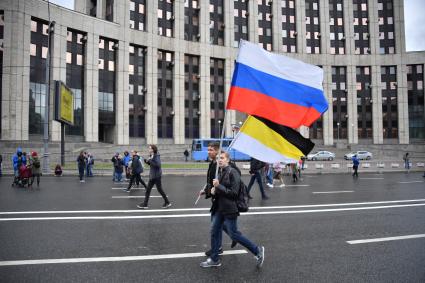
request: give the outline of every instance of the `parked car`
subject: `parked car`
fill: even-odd
[[[363,160],[365,159],[368,160],[372,159],[373,156],[372,153],[371,153],[367,151],[354,151],[356,152],[351,152],[344,155],[344,159],[347,160],[351,160],[351,158],[355,155],[357,155],[357,158]]]
[[[320,160],[327,160],[331,161],[335,158],[335,154],[331,152],[327,151],[317,151],[319,152],[312,153],[307,155],[307,160],[313,160],[311,161]]]

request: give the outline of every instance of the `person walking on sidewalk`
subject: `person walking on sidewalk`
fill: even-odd
[[[410,171],[410,159],[408,151],[404,156],[403,159],[404,163],[404,167],[405,167],[407,173],[411,172]]]
[[[358,177],[358,170],[359,162],[360,164],[358,157],[357,159],[357,155],[353,155],[352,159],[353,165],[353,171],[354,169],[352,176],[354,177]]]
[[[41,169],[41,163],[39,157],[38,158],[37,152],[32,152],[30,157],[29,162],[32,173],[31,181],[30,182],[29,186],[32,187],[35,178],[37,178],[37,186],[38,188],[40,183]]]
[[[259,186],[262,198],[264,200],[268,199],[267,195],[266,195],[263,187],[263,183],[261,174],[261,170],[265,165],[265,163],[254,158],[251,158],[250,165],[250,169],[249,173],[251,174],[251,178],[247,189],[249,198],[252,199],[252,197],[249,193],[255,181],[257,181],[257,182]]]
[[[188,161],[189,151],[186,149],[185,148],[184,154],[185,158],[185,162],[187,162]]]
[[[158,191],[164,199],[164,203],[162,208],[169,208],[172,204],[168,199],[162,188],[162,181],[161,183],[162,173],[160,155],[158,154],[158,150],[157,146],[152,144],[153,145],[149,145],[149,151],[150,155],[149,159],[145,160],[145,163],[149,165],[150,167],[149,180],[145,195],[144,202],[139,204],[137,207],[141,209],[148,209],[148,203],[151,191],[154,185],[156,185]]]
[[[86,158],[83,151],[81,151],[77,159],[77,166],[78,166],[80,182],[82,183],[85,182],[84,178],[84,174],[86,166]]]
[[[204,261],[200,263],[200,266],[204,268],[221,266],[221,262],[219,256],[219,250],[221,246],[222,234],[223,227],[226,227],[228,233],[232,240],[240,244],[250,251],[256,258],[257,267],[262,267],[264,260],[264,247],[257,245],[243,235],[237,228],[237,219],[239,214],[236,202],[239,193],[240,183],[241,182],[239,173],[229,165],[230,159],[228,152],[222,151],[220,154],[219,162],[220,172],[218,179],[213,179],[213,188],[211,189],[211,193],[213,200],[211,210],[212,217],[211,230],[211,243],[212,251],[210,256]]]
[[[129,168],[131,171],[131,175],[129,184],[127,189],[123,189],[125,190],[123,191],[130,192],[132,187],[133,187],[133,184],[139,185],[140,182],[147,190],[148,187],[141,177],[141,173],[143,173],[143,165],[140,156],[136,153],[138,152],[134,151],[132,159],[129,164]]]

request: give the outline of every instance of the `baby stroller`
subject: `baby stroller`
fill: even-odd
[[[31,169],[24,165],[22,165],[21,167],[20,165],[18,177],[15,177],[14,181],[12,185],[12,186],[16,186],[25,187],[26,185],[29,186],[30,182],[30,177],[31,179],[32,175]]]

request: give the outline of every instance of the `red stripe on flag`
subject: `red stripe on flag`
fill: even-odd
[[[251,115],[256,115],[272,121],[279,124],[294,128],[298,128],[302,125],[309,126],[320,117],[320,113],[312,107],[308,108],[303,106],[285,102],[252,90],[233,86],[231,87],[228,102],[226,108],[250,114]]]

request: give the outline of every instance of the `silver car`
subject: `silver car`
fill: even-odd
[[[368,160],[372,159],[373,156],[372,153],[371,153],[367,151],[354,151],[356,152],[351,152],[344,155],[344,159],[349,160],[355,155],[357,155],[357,158],[363,160]]]
[[[317,151],[319,152],[312,153],[307,155],[307,160],[313,160],[311,161],[320,160],[327,160],[331,161],[335,158],[335,154],[331,152],[327,151]]]

